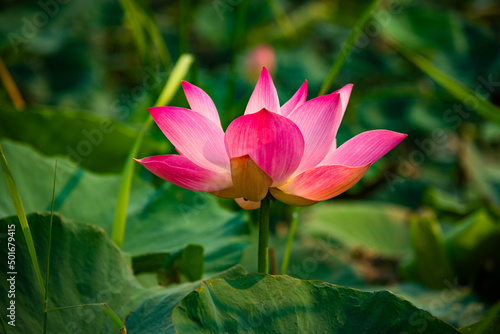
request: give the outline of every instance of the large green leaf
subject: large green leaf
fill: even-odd
[[[112,119],[91,115],[87,113],[45,109],[46,108],[31,108],[21,112],[3,106],[0,115],[0,139],[7,138],[28,143],[41,152],[48,155],[62,155],[86,168],[100,172],[120,172],[130,149],[138,135],[138,131]],[[166,150],[168,142],[163,140],[163,144],[159,144],[147,137],[141,148],[140,155],[145,156],[158,153]]]
[[[102,229],[95,226],[66,221],[56,214],[53,221],[50,276],[48,287],[48,307],[52,308],[83,304],[106,302],[122,319],[139,305],[141,300],[155,293],[144,289],[135,281],[126,258],[110,241]],[[36,281],[36,277],[28,255],[28,250],[21,233],[21,227],[17,217],[13,216],[0,220],[1,233],[7,233],[7,226],[15,225],[15,268],[7,268],[7,260],[0,263],[0,279],[4,282],[11,276],[15,277],[15,310],[16,318],[15,327],[9,327],[9,333],[40,333],[42,328],[43,306],[43,297]],[[88,307],[51,312],[48,315],[48,333],[75,332],[78,328],[84,333],[104,333],[115,327],[100,307]],[[50,214],[36,214],[27,215],[40,264],[46,263]],[[0,297],[1,313],[5,320],[5,309],[12,299],[7,297],[7,289],[0,289]],[[1,242],[5,247],[0,247],[0,258],[7,259],[7,243]],[[41,270],[44,277],[46,269],[43,264]],[[13,271],[18,273],[15,275],[7,274]]]
[[[406,219],[408,212],[406,208],[386,203],[333,201],[318,204],[303,211],[304,220],[308,223],[303,226],[305,233],[320,235],[326,235],[336,239],[351,248],[360,248],[390,257],[400,258],[409,252],[409,237]]]
[[[216,279],[203,282],[201,287],[184,298],[174,311],[173,322],[177,333],[191,333],[195,332],[216,333],[224,332],[233,333],[257,332],[262,333],[398,333],[402,332],[459,333],[456,329],[425,311],[419,309],[404,299],[387,291],[382,291],[373,293],[339,286],[319,281],[305,281],[286,276],[274,276],[259,274],[251,274],[238,279]]]
[[[459,329],[461,333],[466,334],[497,334],[500,328],[500,316],[497,316],[492,319],[489,319],[489,321],[483,320],[469,326],[465,327]]]
[[[187,244],[198,244],[204,246],[205,269],[208,274],[224,270],[238,263],[243,250],[249,242],[249,232],[247,222],[243,215],[221,209],[213,195],[196,193],[165,183],[158,189],[137,177],[134,181],[128,213],[127,227],[123,249],[135,256],[150,253],[172,253],[184,248]],[[100,226],[109,234],[111,229],[120,179],[117,175],[98,175],[84,170],[64,159],[59,159],[56,189],[55,210],[66,217]],[[50,210],[52,187],[52,178],[55,159],[42,156],[25,145],[3,140],[2,146],[9,162],[27,212]],[[16,214],[1,178],[0,183],[0,218]]]
[[[123,250],[134,255],[149,253],[173,252],[183,248],[188,244],[198,244],[204,246],[205,253],[206,272],[211,273],[218,272],[236,264],[240,260],[243,249],[247,247],[250,239],[248,224],[243,214],[235,213],[222,209],[212,195],[191,192],[166,183],[155,193],[150,195],[150,200],[142,211],[128,218]]]
[[[73,222],[55,214],[53,224],[49,287],[49,309],[74,305],[106,302],[123,321],[128,315],[127,328],[129,333],[158,333],[155,326],[163,326],[165,322],[171,324],[170,314],[177,303],[187,294],[200,286],[200,281],[177,285],[166,289],[159,286],[147,289],[141,287],[132,274],[128,260],[111,241],[103,230],[93,225]],[[9,333],[32,333],[41,332],[43,309],[43,298],[36,281],[36,277],[31,263],[27,261],[29,254],[21,233],[21,227],[16,216],[0,219],[0,228],[2,233],[7,231],[7,226],[16,225],[15,245],[16,263],[14,269],[7,268],[7,260],[0,264],[0,278],[4,283],[13,269],[17,272],[15,284],[16,296],[16,328],[9,327]],[[48,333],[59,333],[74,332],[78,329],[83,333],[107,333],[115,326],[100,307],[88,307],[49,312],[48,317]],[[50,215],[46,213],[35,213],[28,216],[40,264],[46,263]],[[233,278],[247,274],[242,267],[237,266],[212,277]],[[5,310],[10,302],[6,289],[0,289],[0,298],[1,316],[5,319]],[[7,259],[7,245],[0,248],[0,257]],[[155,312],[169,313],[168,317],[155,318]],[[41,270],[44,277],[46,267],[42,266]],[[155,304],[162,301],[162,308]],[[170,312],[165,309],[166,303],[170,308]]]

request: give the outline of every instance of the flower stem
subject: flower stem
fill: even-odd
[[[261,273],[268,274],[268,257],[269,225],[269,219],[270,199],[266,196],[261,202],[260,214],[259,225],[259,233],[258,256],[258,272]]]
[[[292,247],[293,242],[297,226],[300,207],[295,207],[293,212],[292,215],[292,219],[290,225],[287,243],[286,249],[283,260],[281,268],[281,273],[282,275],[286,273],[288,265]]]

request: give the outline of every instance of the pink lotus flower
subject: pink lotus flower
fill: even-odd
[[[306,101],[307,91],[307,81],[303,84],[291,99],[280,107],[277,92],[269,72],[264,68],[243,115],[232,122],[224,133],[216,107],[210,97],[201,89],[186,82],[181,82],[191,110],[177,107],[153,107],[148,109],[156,123],[181,155],[162,155],[136,160],[157,176],[186,189],[209,193],[226,198],[234,198],[243,208],[254,209],[260,207],[260,202],[269,192],[276,199],[293,206],[307,206],[337,196],[350,188],[359,181],[372,164],[402,141],[407,135],[386,130],[375,130],[363,132],[337,147],[335,137],[348,103],[352,88],[351,83],[335,92]]]

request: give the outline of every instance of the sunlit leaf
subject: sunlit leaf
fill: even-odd
[[[173,318],[176,333],[190,333],[203,331],[236,333],[255,332],[278,333],[318,333],[329,332],[356,333],[360,332],[383,333],[415,332],[420,329],[432,333],[459,333],[453,327],[435,318],[427,312],[419,309],[404,299],[387,291],[367,292],[317,281],[304,281],[285,276],[274,276],[259,274],[251,274],[235,280],[217,279],[203,282],[201,287],[184,298],[174,311]]]

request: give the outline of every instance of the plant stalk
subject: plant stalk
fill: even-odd
[[[261,202],[260,214],[259,225],[259,233],[258,256],[258,272],[261,273],[268,274],[269,268],[268,262],[269,260],[269,245],[268,247],[269,239],[269,221],[270,203],[270,199],[266,196]]]
[[[285,252],[281,268],[281,274],[285,274],[287,270],[288,265],[292,247],[295,234],[298,223],[298,220],[299,212],[301,208],[299,207],[295,207],[293,212],[292,215],[292,219],[290,225],[287,243]]]

